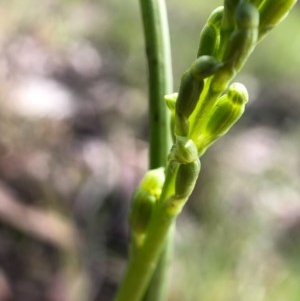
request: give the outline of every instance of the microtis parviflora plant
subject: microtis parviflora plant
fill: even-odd
[[[149,168],[133,195],[129,219],[130,227],[130,256],[127,269],[114,301],[165,301],[166,269],[169,243],[174,223],[192,193],[201,168],[201,156],[221,137],[226,134],[242,115],[249,99],[245,85],[233,81],[258,43],[262,41],[268,33],[284,19],[297,2],[297,0],[224,0],[223,5],[212,11],[200,33],[199,47],[195,52],[195,59],[182,75],[178,92],[173,93],[172,86],[168,25],[164,0],[140,0],[141,9],[147,53],[149,72],[150,157]]]

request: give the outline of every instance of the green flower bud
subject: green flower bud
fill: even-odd
[[[190,139],[186,137],[178,136],[176,136],[176,141],[171,150],[169,156],[169,161],[173,161],[177,162],[181,164],[184,164],[192,162],[198,158],[198,155],[197,148],[194,142]]]
[[[224,63],[227,67],[237,71],[240,69],[250,54],[253,50],[256,44],[258,35],[258,31],[259,15],[258,11],[256,7],[247,2],[242,1],[238,7],[236,13],[237,28],[231,35],[229,39],[224,53],[223,60]]]
[[[169,109],[171,113],[175,114],[175,108],[176,102],[178,95],[178,93],[174,93],[166,95],[165,96],[164,98],[168,108]]]
[[[185,164],[181,164],[178,169],[178,170],[175,183],[175,197],[180,198],[187,198],[192,192],[196,183],[200,171],[201,165],[200,166],[200,161],[197,157],[197,159],[190,163]]]
[[[210,87],[210,91],[216,95],[220,94],[226,89],[230,81],[240,69],[256,45],[258,33],[258,10],[252,5],[243,1],[236,8],[235,18],[236,16],[237,29],[232,32],[228,40],[225,39],[225,35],[222,36],[223,40],[224,54],[222,60],[225,63],[216,71],[211,80]]]
[[[157,200],[154,195],[149,194],[149,192],[142,189],[138,188],[135,192],[133,196],[133,202],[131,207],[131,211],[129,216],[129,220],[131,231],[134,236],[134,239],[138,241],[145,233],[151,217],[153,210],[155,204]]]
[[[222,64],[213,57],[209,56],[201,56],[195,60],[195,62],[191,65],[190,69],[185,72],[182,77],[179,90],[178,96],[176,101],[175,110],[175,135],[182,136],[188,136],[189,132],[189,121],[188,119],[196,107],[202,91],[204,87],[204,79],[208,77],[214,73]]]
[[[236,105],[245,105],[248,101],[248,93],[246,87],[242,84],[237,82],[230,85],[227,92],[228,98],[231,99],[231,102]]]
[[[218,30],[213,26],[208,24],[206,24],[202,30],[200,34],[200,41],[198,50],[197,54],[197,58],[203,55],[214,55],[215,51],[218,47],[219,43],[219,39],[220,39]]]
[[[195,60],[192,64],[190,68],[190,71],[193,76],[196,80],[200,81],[214,74],[223,64],[218,61],[217,59],[212,56],[204,55],[205,56],[201,56]]]
[[[133,195],[132,200],[132,204],[129,219],[132,234],[136,244],[140,243],[142,238],[146,231],[156,202],[159,199],[165,179],[164,168],[156,168],[158,169],[149,170],[144,176],[141,182],[136,190]]]
[[[234,125],[244,112],[245,106],[248,100],[248,94],[245,86],[239,83],[233,83],[229,88],[226,94],[220,97],[208,116],[206,125],[203,128],[202,134],[198,137],[197,142],[198,150],[202,155],[206,149],[214,142],[220,137],[227,133],[232,126]]]
[[[169,198],[165,205],[166,207],[166,213],[172,216],[176,216],[180,213],[188,198],[192,192],[195,186],[200,170],[201,166],[200,161],[198,158],[192,162],[185,164],[180,164],[178,170],[176,177],[175,184],[175,194]]]
[[[257,7],[254,5],[245,1],[242,1],[237,7],[235,15],[236,19],[237,28],[240,29],[248,29],[252,28],[257,29],[259,25],[259,13]]]
[[[232,31],[235,26],[235,11],[240,1],[241,0],[224,0],[224,12],[222,22],[222,30],[225,31]]]
[[[207,21],[207,24],[214,26],[217,28],[220,28],[224,12],[224,6],[220,6],[216,8],[215,8],[210,15]]]
[[[224,7],[220,6],[213,11],[209,17],[205,25],[200,34],[200,39],[199,46],[197,54],[197,58],[203,55],[211,55],[213,56],[219,45],[220,39],[220,30],[221,22],[223,15]]]
[[[189,131],[189,123],[188,118],[195,108],[199,98],[204,86],[204,80],[199,81],[195,79],[189,70],[183,74],[177,99],[175,109],[176,113],[175,114],[175,135],[187,136]]]
[[[167,106],[170,111],[171,114],[170,119],[170,126],[172,138],[173,142],[175,142],[175,132],[174,134],[175,126],[175,112],[176,102],[178,95],[178,93],[175,93],[171,94],[165,95],[165,99]]]
[[[165,178],[165,171],[163,167],[159,167],[161,168],[158,168],[147,171],[140,183],[139,188],[149,192],[149,194],[153,195],[157,198],[159,198],[161,193],[162,188],[164,184]]]
[[[297,2],[297,0],[266,0],[260,5],[259,10],[260,15],[259,36],[260,41],[273,27],[281,22],[287,16],[289,12]]]

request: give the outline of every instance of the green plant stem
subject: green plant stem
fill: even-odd
[[[143,22],[147,57],[149,74],[149,117],[150,139],[149,162],[149,168],[151,169],[166,165],[167,161],[167,155],[171,146],[170,123],[170,117],[164,101],[164,96],[172,92],[173,88],[172,69],[169,33],[167,14],[164,0],[140,0],[140,4]],[[168,267],[172,251],[173,231],[170,231],[166,240],[164,249],[161,253],[158,263],[145,294],[143,301],[152,301],[150,300],[163,301],[165,298],[167,289]]]
[[[157,220],[152,226],[151,232],[149,228],[149,234],[150,234],[145,242],[144,246],[136,256],[129,262],[129,266],[126,274],[121,285],[117,295],[115,301],[123,301],[127,300],[134,301],[139,301],[143,296],[148,285],[152,275],[156,267],[161,251],[164,246],[165,238],[167,236],[170,226],[173,222],[173,217],[169,216],[165,216],[164,212],[159,212],[160,215],[157,215]]]
[[[167,238],[155,270],[143,299],[143,301],[162,301],[166,299],[168,283],[168,274],[171,258],[172,260],[173,248],[173,243],[175,223],[170,228],[168,233]]]
[[[150,168],[156,168],[162,166],[166,166],[167,155],[171,144],[170,128],[170,118],[164,100],[164,96],[172,92],[172,70],[168,23],[164,0],[140,0],[140,4],[143,22],[146,48],[149,74],[149,114],[150,144]]]
[[[143,297],[158,263],[162,251],[165,246],[166,238],[176,219],[176,215],[171,215],[165,203],[174,192],[174,180],[177,173],[170,168],[167,169],[166,179],[161,198],[154,210],[150,223],[147,230],[147,234],[143,245],[137,254],[130,259],[125,275],[117,294],[115,301],[140,301]]]
[[[173,86],[172,79],[171,56],[168,25],[166,9],[164,0],[140,0],[140,4],[143,23],[149,74],[149,120],[150,136],[149,165],[150,169],[166,166],[168,153],[171,146],[170,123],[170,117],[164,101],[164,96],[172,92]],[[114,301],[140,301],[144,296],[144,301],[149,301],[151,300],[160,301],[164,300],[166,289],[166,282],[167,268],[169,260],[172,237],[172,233],[169,229],[173,222],[173,218],[167,220],[161,214],[161,210],[156,210],[155,217],[149,225],[149,234],[146,239],[142,249],[134,256],[130,259],[127,270],[116,297]],[[163,232],[161,230],[161,222],[165,224]],[[170,186],[167,180],[166,186]]]

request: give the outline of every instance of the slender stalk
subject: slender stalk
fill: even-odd
[[[123,301],[127,300],[134,301],[139,301],[143,296],[148,285],[152,275],[156,267],[157,261],[164,245],[165,238],[168,232],[169,228],[173,221],[170,217],[166,218],[167,217],[161,215],[158,221],[164,222],[163,228],[158,222],[155,223],[151,233],[152,234],[146,242],[143,249],[135,256],[129,264],[129,267],[116,297],[115,301]]]
[[[170,117],[164,101],[164,96],[172,92],[173,87],[172,78],[172,70],[170,45],[168,23],[165,3],[164,0],[140,0],[140,4],[143,23],[149,74],[149,120],[150,136],[149,165],[150,169],[156,168],[167,165],[167,156],[171,146],[170,123]],[[127,270],[122,283],[114,301],[140,301],[144,296],[144,301],[151,301],[149,300],[161,301],[165,300],[167,271],[170,254],[171,244],[173,233],[170,229],[173,223],[173,217],[164,218],[163,210],[157,210],[155,216],[149,226],[149,232],[142,249],[130,259]],[[165,186],[173,186],[172,181],[167,182]]]
[[[170,228],[168,233],[167,238],[155,270],[143,299],[143,301],[161,301],[166,300],[167,291],[168,285],[168,275],[170,263],[173,253],[173,240],[174,236],[175,222]]]
[[[172,76],[171,57],[169,35],[168,24],[165,4],[164,0],[140,0],[140,4],[143,22],[149,73],[149,112],[150,144],[150,168],[156,168],[162,166],[166,166],[166,159],[170,146],[169,115],[164,100],[164,95],[172,92]]]
[[[177,174],[168,167],[164,189],[165,193],[163,193],[164,197],[160,200],[154,211],[149,225],[147,230],[147,234],[143,245],[137,254],[130,259],[125,275],[114,301],[140,301],[143,297],[158,263],[162,251],[165,246],[166,238],[176,219],[176,215],[170,214],[166,205],[166,202],[172,193],[172,187],[174,187],[174,176]],[[157,291],[164,291],[160,289]]]
[[[149,167],[150,169],[162,166],[166,166],[168,153],[171,145],[171,137],[169,129],[170,118],[164,102],[164,95],[171,93],[173,89],[172,68],[168,21],[167,17],[166,6],[164,0],[140,0],[140,5],[142,14],[149,74],[149,120],[150,136]],[[168,267],[172,251],[173,231],[170,231],[166,240],[164,249],[161,254],[155,270],[145,294],[143,301],[152,301],[150,300],[163,301],[165,298],[167,289]]]

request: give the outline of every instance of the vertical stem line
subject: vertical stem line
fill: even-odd
[[[149,125],[150,133],[149,168],[152,169],[167,165],[167,158],[171,145],[170,122],[170,115],[167,109],[164,99],[165,95],[171,93],[173,89],[172,66],[168,23],[166,7],[164,0],[140,0],[140,5],[143,23],[146,50],[148,66],[149,98]],[[129,264],[122,283],[114,301],[151,301],[149,300],[161,301],[165,299],[166,285],[166,278],[173,232],[171,230],[174,218],[164,216],[164,210],[158,211],[153,218],[145,244],[140,252],[130,259]]]
[[[144,30],[145,42],[148,65],[149,77],[149,115],[150,143],[149,164],[150,169],[162,166],[166,166],[166,161],[171,142],[169,115],[164,100],[164,95],[172,92],[173,87],[171,55],[168,22],[165,3],[164,0],[140,0],[140,4]]]
[[[173,88],[172,68],[170,42],[168,22],[165,0],[140,0],[140,4],[144,30],[145,42],[148,65],[149,79],[149,126],[150,132],[149,167],[150,169],[162,166],[166,166],[168,153],[171,146],[170,123],[170,115],[166,107],[164,100],[164,96],[172,92]],[[173,231],[170,231],[166,238],[165,245],[161,254],[155,270],[145,294],[143,301],[164,301],[167,289],[168,267],[172,251]]]

